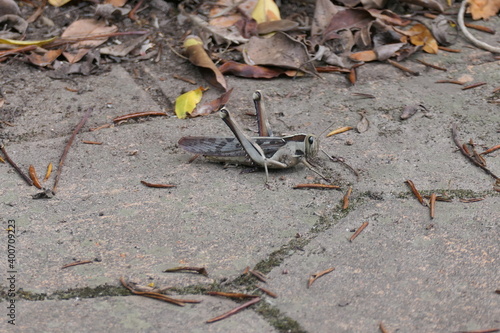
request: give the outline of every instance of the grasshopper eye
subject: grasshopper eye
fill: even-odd
[[[311,146],[314,142],[314,139],[311,135],[308,139],[308,142]]]

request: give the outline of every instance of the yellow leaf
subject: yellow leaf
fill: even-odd
[[[34,45],[39,46],[52,42],[58,37],[54,37],[49,39],[43,40],[29,41],[27,40],[23,41],[8,39],[0,39],[0,44],[4,44],[17,45],[25,46]]]
[[[422,24],[416,24],[408,31],[416,33],[410,36],[410,42],[414,45],[419,46],[423,45],[423,50],[428,53],[436,54],[438,50],[438,46],[437,42],[432,35],[432,33]]]
[[[273,0],[258,0],[257,4],[254,9],[251,16],[258,22],[256,23],[262,23],[271,21],[280,20],[281,19],[279,9]]]
[[[176,99],[175,106],[175,113],[179,119],[184,119],[194,110],[196,106],[201,100],[203,93],[206,89],[200,86],[199,88],[189,91],[181,95]]]
[[[49,2],[52,6],[57,7],[63,6],[65,4],[71,1],[72,0],[49,0]]]

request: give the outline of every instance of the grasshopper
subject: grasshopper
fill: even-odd
[[[260,136],[256,137],[249,137],[243,132],[234,120],[224,105],[219,111],[219,115],[236,137],[231,138],[215,137],[182,137],[178,143],[182,148],[191,153],[203,155],[213,161],[252,166],[259,166],[264,168],[266,173],[266,184],[268,180],[268,168],[281,169],[289,168],[301,163],[326,180],[309,162],[307,158],[312,158],[317,155],[319,148],[319,142],[314,135],[304,134],[298,134],[286,136],[274,136],[270,127],[263,102],[263,96],[260,91],[256,91],[253,96]]]

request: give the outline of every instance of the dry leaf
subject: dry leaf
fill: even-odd
[[[307,51],[305,45],[295,40],[284,33],[279,32],[269,38],[252,37],[247,44],[243,46],[243,55],[246,63],[250,65],[254,65],[275,66],[300,70],[312,74],[316,74],[316,70],[312,63]]]
[[[193,35],[189,35],[184,41],[184,45],[187,54],[191,63],[192,63],[196,66],[198,66],[201,73],[206,80],[215,87],[220,88],[227,90],[227,85],[224,77],[217,67],[215,65],[208,55],[204,49],[202,40],[198,37]]]
[[[469,4],[468,12],[472,13],[472,18],[475,20],[484,19],[486,20],[495,15],[499,12],[500,8],[500,0],[467,0]]]
[[[437,41],[434,38],[429,30],[425,25],[419,23],[415,25],[408,30],[409,31],[416,34],[410,36],[410,42],[414,45],[419,46],[423,46],[423,50],[428,53],[435,54],[437,53],[438,49]]]
[[[41,67],[45,67],[50,65],[62,54],[62,50],[50,50],[48,51],[42,55],[34,53],[31,53],[31,54],[27,56],[28,60],[33,64]]]
[[[238,63],[233,61],[228,61],[218,68],[222,74],[230,74],[241,77],[252,78],[263,78],[268,79],[280,76],[280,75],[295,76],[301,76],[301,72],[291,70],[287,70],[279,68],[273,68],[261,66],[253,66],[245,64]]]
[[[62,6],[71,1],[72,0],[49,0],[49,2],[52,6],[57,7],[58,7]]]
[[[65,39],[70,39],[91,37],[94,35],[109,34],[117,31],[119,29],[115,26],[107,26],[106,22],[93,19],[82,19],[74,22],[65,30],[61,37]],[[87,53],[92,49],[102,44],[107,41],[108,37],[98,37],[100,38],[90,39],[72,44],[71,49],[76,51],[71,52],[71,50],[62,53],[70,63],[76,63]]]
[[[365,50],[367,51],[362,51],[354,53],[352,53],[349,57],[351,60],[361,62],[368,62],[377,60],[377,54],[372,50]]]
[[[311,34],[312,40],[320,39],[323,32],[329,25],[333,16],[338,13],[339,10],[343,10],[343,7],[337,6],[333,4],[330,0],[317,0],[316,3],[314,15],[311,28]]]
[[[104,3],[106,4],[110,4],[116,7],[121,7],[125,5],[127,1],[128,0],[105,0]]]
[[[299,23],[289,20],[275,20],[277,21],[264,22],[257,25],[257,28],[258,34],[263,35],[279,31],[288,31],[296,29],[299,25]]]
[[[17,16],[21,15],[19,8],[17,4],[14,0],[1,0],[0,3],[0,16],[7,15],[13,15]]]
[[[191,118],[199,116],[205,116],[217,111],[228,102],[231,92],[232,94],[233,88],[232,88],[226,92],[222,94],[216,99],[202,105],[198,107],[192,112],[189,115]]]
[[[252,13],[251,17],[256,20],[258,24],[265,22],[273,21],[281,19],[279,9],[276,4],[273,0],[258,0],[257,4],[254,9]]]
[[[175,106],[175,113],[179,119],[184,119],[194,110],[196,106],[201,100],[203,93],[206,89],[200,86],[199,88],[189,91],[181,95],[176,99]]]

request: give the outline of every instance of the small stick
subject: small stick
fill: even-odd
[[[212,296],[221,296],[231,298],[240,298],[238,299],[253,298],[257,297],[259,296],[240,293],[225,292],[211,291],[213,292],[208,292],[205,294]]]
[[[440,196],[436,196],[436,201],[445,202],[452,202],[452,199],[451,199],[447,197]],[[430,196],[424,196],[425,198],[430,199]]]
[[[349,241],[351,242],[366,228],[369,224],[369,222],[364,222],[356,231],[350,238]]]
[[[353,129],[353,127],[347,126],[345,126],[332,131],[325,136],[328,137],[345,132]]]
[[[257,288],[266,294],[271,297],[276,298],[278,297],[277,294],[269,290],[259,286],[257,286]]]
[[[16,165],[7,153],[3,142],[0,142],[0,150],[3,154],[5,159],[16,171],[25,181],[29,186],[32,186],[33,184],[32,180]]]
[[[335,66],[325,66],[323,67],[316,67],[316,70],[320,73],[338,72],[345,73],[350,73],[350,70],[348,69],[343,68]]]
[[[91,263],[93,262],[90,260],[85,260],[83,261],[76,261],[72,263],[68,264],[65,265],[60,268],[63,269],[74,266],[86,264]]]
[[[484,32],[492,34],[495,34],[496,32],[494,29],[487,27],[470,23],[465,23],[465,26],[469,28]]]
[[[55,195],[57,187],[62,171],[65,160],[69,150],[77,134],[80,130],[83,127],[90,116],[93,110],[93,108],[89,108],[86,112],[83,117],[74,130],[64,149],[59,162],[58,168],[56,174],[54,183],[52,191]]]
[[[36,10],[26,21],[28,23],[32,23],[36,21],[43,12],[48,0],[43,0],[39,7]]]
[[[167,116],[167,114],[163,112],[151,111],[147,111],[149,112],[141,112],[133,113],[121,116],[119,116],[113,119],[113,121],[114,123],[125,120],[142,117],[149,116]]]
[[[352,192],[352,187],[349,187],[346,193],[343,198],[343,202],[342,209],[344,210],[348,208],[349,204],[349,199]]]
[[[48,180],[50,176],[52,171],[53,165],[52,163],[49,163],[47,167],[47,170],[44,178],[43,181],[44,182]]]
[[[415,71],[412,70],[408,68],[397,62],[390,59],[385,60],[390,64],[399,69],[410,74],[415,76],[419,76],[420,74],[419,72]]]
[[[488,149],[481,153],[479,154],[481,155],[485,155],[495,151],[499,149],[500,149],[500,145],[497,145],[493,147]]]
[[[448,83],[452,84],[463,85],[464,83],[460,81],[456,80],[437,80],[439,81],[435,81],[435,83]]]
[[[461,53],[461,50],[457,49],[454,49],[442,46],[438,46],[438,49],[444,51],[452,53]]]
[[[356,93],[352,93],[352,95],[361,97],[366,98],[374,99],[376,98],[375,96],[371,94],[362,93],[358,93],[354,92]]]
[[[299,184],[293,187],[293,189],[304,189],[308,188],[317,189],[340,189],[340,186],[324,184],[313,184],[309,183],[307,184]]]
[[[435,215],[435,207],[436,199],[437,195],[434,193],[432,193],[429,200],[430,214],[431,219],[433,219]]]
[[[500,328],[492,328],[494,329],[478,330],[468,331],[464,331],[454,332],[457,333],[491,333],[500,332]]]
[[[197,84],[196,81],[183,77],[180,76],[176,74],[173,74],[173,78],[178,79],[185,82],[189,83],[193,85],[196,85]]]
[[[124,277],[120,277],[120,281],[124,287],[131,291],[134,294],[143,296],[160,300],[174,304],[180,306],[184,306],[186,302],[187,303],[199,303],[202,302],[197,300],[175,299],[170,297],[159,293],[151,292],[145,292],[136,290],[127,284],[123,278]]]
[[[462,90],[466,90],[474,88],[488,84],[485,82],[479,82],[481,83],[477,83],[463,87]]]
[[[464,156],[468,158],[472,163],[479,167],[484,171],[498,181],[499,177],[497,176],[485,166],[478,162],[474,157],[467,153],[458,139],[458,135],[457,128],[456,124],[452,124],[452,138],[454,142]]]
[[[323,271],[316,273],[310,276],[310,277],[308,280],[307,288],[311,288],[310,287],[318,278],[331,272],[336,268],[333,267],[328,269],[327,269]]]
[[[176,187],[176,185],[168,184],[157,184],[151,183],[144,181],[141,180],[141,183],[146,186],[148,187],[157,188],[171,188]]]
[[[260,297],[256,297],[251,300],[227,312],[222,315],[219,316],[206,321],[206,323],[212,323],[229,317],[229,316],[233,315],[242,310],[260,301],[261,299]]]
[[[138,20],[138,16],[137,18],[136,13],[141,6],[143,4],[144,0],[139,0],[137,4],[134,7],[129,13],[128,16],[131,20],[136,21]]]
[[[405,182],[408,184],[412,192],[420,203],[424,206],[427,206],[427,204],[423,199],[421,195],[417,189],[416,188],[414,184],[411,180],[406,180]]]
[[[266,276],[262,273],[256,270],[249,270],[248,273],[249,273],[255,277],[262,282],[266,283],[267,281],[267,280]]]
[[[85,144],[100,145],[104,144],[102,143],[104,142],[100,142],[92,141],[82,140],[81,142]]]
[[[430,63],[428,63],[422,60],[418,59],[417,60],[418,62],[428,67],[429,67],[439,70],[443,71],[447,71],[447,69]]]
[[[29,168],[29,175],[33,183],[33,185],[39,189],[42,189],[42,187],[40,183],[39,179],[36,173],[35,167],[32,165],[30,165]]]
[[[203,267],[177,267],[173,268],[167,269],[163,272],[188,272],[200,274],[206,276],[208,276],[208,274],[207,270]]]
[[[99,130],[104,128],[108,128],[112,126],[114,124],[105,124],[100,126],[99,126],[95,128],[91,128],[90,131],[94,131]]]

